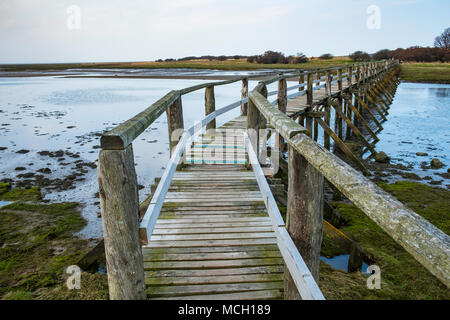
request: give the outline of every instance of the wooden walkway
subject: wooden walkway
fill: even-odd
[[[371,108],[384,120],[398,84],[398,61],[388,60],[351,66],[340,66],[322,70],[300,71],[285,73],[259,83],[252,91],[248,91],[248,77],[239,77],[226,81],[207,83],[172,91],[132,118],[102,135],[99,159],[99,192],[101,205],[110,298],[115,299],[304,299],[325,300],[318,284],[322,227],[323,186],[325,178],[446,285],[450,287],[449,268],[449,237],[381,189],[356,170],[330,152],[330,136],[343,152],[359,163],[343,142],[343,119],[347,125],[345,137],[354,133],[367,148],[375,153],[372,144],[367,140],[354,123],[358,119],[375,141],[376,136],[358,109],[365,112],[381,130],[381,125]],[[138,197],[138,188],[132,142],[166,111],[171,158],[154,193],[140,204]],[[259,150],[265,139],[257,147],[258,139],[254,132],[265,125],[273,127],[288,146],[289,158],[288,175],[289,181],[287,218],[283,219],[260,164]],[[187,94],[205,88],[205,118],[191,128],[184,129],[182,97]],[[219,109],[215,108],[215,87],[232,83],[242,81],[241,99]],[[196,135],[200,128],[215,128],[215,118],[239,106],[246,117],[238,117],[219,128],[217,132]],[[357,91],[344,95],[345,103],[341,103],[336,93],[338,89],[347,89],[350,75]],[[301,84],[288,86],[286,81],[297,75]],[[278,91],[268,92],[267,85],[278,81]],[[310,107],[297,123],[294,119],[305,111],[307,94]],[[318,132],[323,129],[323,146],[317,143]],[[335,123],[336,133],[330,128],[331,120],[341,119]],[[274,95],[278,97],[274,103],[266,99]],[[324,79],[331,90],[326,95]],[[246,161],[251,163],[252,170],[247,170]]]
[[[289,116],[297,115],[301,115],[308,107],[307,103],[307,99],[306,95],[302,95],[291,99],[288,99],[287,104],[286,114]],[[317,101],[323,99],[326,95],[326,91],[324,87],[314,91],[314,100],[312,101]],[[331,87],[331,95],[340,91],[337,84],[333,84]],[[343,85],[344,90],[348,88],[348,85]]]
[[[277,245],[277,240],[258,185],[254,172],[245,168],[245,148],[243,130],[246,125],[246,117],[241,116],[229,122],[217,130],[216,135],[206,134],[201,136],[193,142],[186,160],[191,163],[175,173],[160,214],[148,246],[143,247],[145,275],[148,299],[283,299],[283,261]],[[235,133],[224,138],[221,134],[226,129],[236,129]]]

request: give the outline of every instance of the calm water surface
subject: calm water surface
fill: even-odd
[[[393,163],[401,163],[410,166],[414,172],[421,177],[430,176],[435,180],[442,181],[442,187],[450,183],[449,179],[445,179],[435,174],[446,172],[450,164],[450,85],[438,84],[406,83],[401,83],[398,88],[393,103],[390,107],[387,121],[383,123],[384,129],[377,135],[380,139],[376,146],[377,151],[384,151],[393,159]],[[439,170],[421,169],[421,163],[425,162],[429,165],[432,158],[437,158],[447,166]],[[429,156],[416,156],[417,152],[427,153]]]

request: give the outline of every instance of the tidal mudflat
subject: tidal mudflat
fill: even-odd
[[[178,89],[201,83],[201,80],[132,79],[89,79],[50,77],[29,77],[13,78],[0,78],[0,180],[21,187],[40,186],[42,191],[43,199],[52,202],[78,202],[82,204],[83,215],[88,221],[87,225],[79,234],[83,237],[101,237],[101,220],[98,216],[99,205],[96,167],[99,149],[99,138],[104,131],[112,128],[143,110],[171,90]],[[168,137],[165,113],[133,143],[141,200],[147,194],[154,178],[161,176],[168,160]],[[204,117],[204,99],[203,92],[196,92],[183,97],[184,120],[186,128]],[[218,107],[234,102],[240,97],[240,83],[216,88],[216,103]],[[239,111],[235,109],[218,119],[218,124],[223,123],[237,116]]]
[[[386,177],[390,183],[400,179],[413,180],[432,185],[450,189],[450,175],[449,171],[450,161],[450,85],[443,84],[408,83],[403,81],[399,86],[387,117],[387,121],[382,124],[384,128],[378,135],[380,140],[376,146],[377,151],[384,151],[391,159],[391,165],[385,168],[391,175]]]

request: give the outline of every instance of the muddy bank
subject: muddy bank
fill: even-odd
[[[106,275],[95,272],[83,271],[81,275],[81,290],[67,290],[66,281],[69,275],[66,271],[67,267],[78,264],[79,260],[93,247],[98,243],[99,239],[81,239],[73,235],[86,225],[86,221],[81,216],[78,203],[71,202],[46,204],[42,202],[39,188],[35,187],[27,189],[13,188],[4,183],[0,185],[0,200],[15,200],[12,204],[0,208],[0,298],[13,300],[44,299],[108,299],[108,291]]]

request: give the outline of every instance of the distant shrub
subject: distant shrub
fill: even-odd
[[[301,53],[297,53],[297,56],[290,56],[289,55],[288,60],[290,64],[296,64],[305,63],[309,60],[308,59],[305,55]]]
[[[319,56],[319,59],[324,60],[329,60],[333,58],[333,55],[329,53],[324,53],[326,54],[321,54],[323,55]]]
[[[247,62],[252,63],[254,63],[255,62],[257,57],[255,56],[251,56],[247,57]]]
[[[382,49],[373,54],[372,57],[375,60],[380,60],[389,59],[391,56],[391,51],[387,49]]]
[[[226,61],[227,59],[227,57],[223,55],[219,56],[217,58],[218,61]]]
[[[266,64],[275,64],[280,63],[282,64],[287,63],[287,60],[283,53],[279,52],[271,51],[266,51],[263,55],[257,56],[256,61],[257,63]]]
[[[350,54],[350,58],[355,61],[370,61],[371,59],[370,55],[366,52],[360,51],[355,51],[354,53]]]

